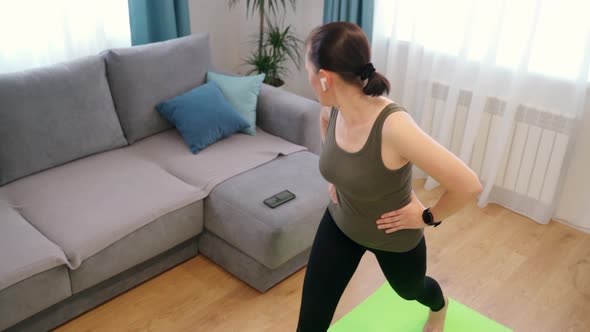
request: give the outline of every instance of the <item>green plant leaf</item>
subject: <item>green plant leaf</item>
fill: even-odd
[[[301,49],[303,42],[295,36],[290,25],[282,29],[277,23],[276,24],[267,19],[267,29],[265,32],[265,38],[264,47],[271,48],[277,57],[277,61],[281,62],[285,62],[287,57],[293,61],[299,71],[301,67]]]
[[[265,73],[265,83],[273,84],[277,84],[282,78],[289,73],[286,63],[288,59],[292,60],[299,71],[301,63],[301,57],[300,48],[303,43],[295,35],[290,25],[285,28],[280,27],[284,24],[284,16],[281,24],[271,22],[268,14],[271,13],[276,17],[277,11],[281,9],[285,12],[287,5],[287,0],[246,0],[246,13],[247,17],[256,13],[260,13],[260,21],[258,37],[254,40],[258,46],[246,59],[243,59],[245,65],[251,66],[247,73]],[[237,5],[240,0],[229,0],[230,9]],[[291,6],[295,11],[297,0],[289,0]],[[262,23],[266,21],[266,28]]]

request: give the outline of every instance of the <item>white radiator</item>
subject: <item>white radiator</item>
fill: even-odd
[[[494,191],[508,191],[516,194],[526,200],[542,201],[548,203],[553,201],[569,139],[567,133],[573,124],[573,119],[552,113],[546,110],[520,105],[517,110],[509,139],[505,149],[501,165],[494,180]],[[489,97],[487,101],[471,156],[468,165],[479,175],[482,182],[488,182],[485,178],[487,163],[486,149],[495,137],[496,130],[503,115],[504,102],[494,97]],[[420,125],[423,130],[434,137],[438,130],[437,125],[441,123],[440,118],[444,108],[448,87],[439,83],[433,83],[432,88],[430,102],[425,105]],[[471,91],[461,91],[459,96],[453,124],[449,150],[458,155],[461,147],[471,95]]]

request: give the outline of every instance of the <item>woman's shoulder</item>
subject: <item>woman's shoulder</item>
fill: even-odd
[[[383,122],[382,132],[383,144],[386,146],[398,151],[399,155],[408,160],[414,162],[404,155],[404,150],[411,146],[413,150],[418,142],[424,142],[424,138],[425,134],[407,111],[402,107],[404,111],[390,112]]]
[[[414,128],[418,128],[417,124],[414,120],[412,116],[404,106],[392,101],[389,105],[391,105],[390,109],[388,113],[383,121],[383,137],[389,136],[394,133],[398,134],[407,133],[412,133],[413,131],[407,129]]]

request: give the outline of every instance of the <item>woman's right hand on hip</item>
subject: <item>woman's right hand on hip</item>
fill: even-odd
[[[338,204],[338,198],[335,185],[334,185],[331,183],[330,182],[328,187],[329,191],[329,193],[331,200],[335,203],[333,204]]]

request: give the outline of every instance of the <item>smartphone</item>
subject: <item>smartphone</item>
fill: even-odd
[[[288,190],[285,190],[272,196],[264,200],[264,204],[270,207],[271,208],[275,208],[295,198],[297,196]]]

